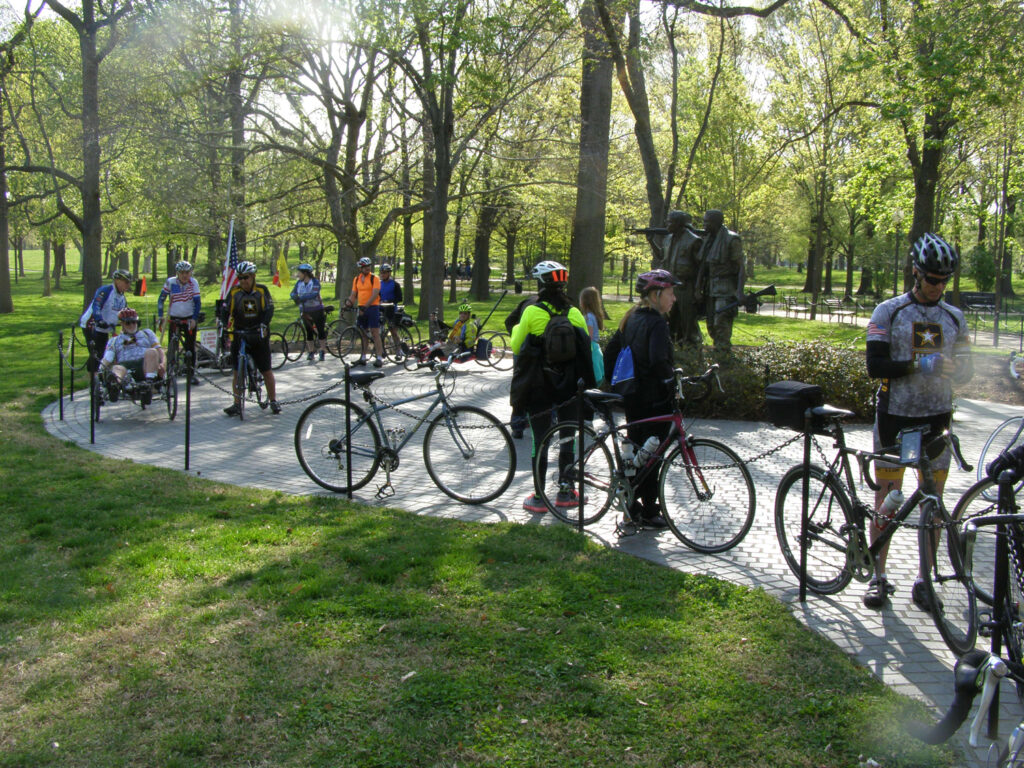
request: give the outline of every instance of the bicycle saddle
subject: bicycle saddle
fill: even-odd
[[[611,404],[620,403],[623,399],[623,395],[617,393],[604,391],[596,389],[587,389],[584,393],[585,397],[595,403],[604,403]]]
[[[810,408],[813,415],[826,418],[847,418],[855,415],[853,412],[826,404]]]
[[[349,371],[349,381],[356,386],[366,386],[378,379],[385,377],[385,373],[380,371]]]

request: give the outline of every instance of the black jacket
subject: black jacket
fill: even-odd
[[[649,308],[639,308],[630,316],[624,328],[616,331],[604,351],[605,369],[610,379],[618,354],[625,344],[631,347],[634,360],[634,370],[638,385],[636,393],[631,399],[651,407],[669,403],[674,395],[672,382],[674,366],[673,348],[666,319],[656,310]]]

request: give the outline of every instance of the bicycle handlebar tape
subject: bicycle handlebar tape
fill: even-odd
[[[1002,473],[1008,470],[1012,472],[1014,476],[1006,480],[1013,484],[1024,472],[1024,443],[999,454],[987,467],[987,476],[994,481],[1002,482]]]
[[[978,681],[989,657],[987,652],[976,649],[966,654],[957,661],[954,669],[955,689],[954,699],[949,709],[943,718],[933,726],[918,722],[910,722],[906,728],[910,734],[924,743],[934,745],[946,742],[967,718],[973,701],[979,691]]]

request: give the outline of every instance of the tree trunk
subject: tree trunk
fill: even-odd
[[[580,105],[581,120],[575,215],[573,219],[569,262],[570,282],[568,287],[570,295],[577,295],[583,287],[594,285],[600,291],[603,286],[604,243],[605,235],[610,122],[614,63],[610,57],[607,37],[602,33],[593,0],[583,3],[580,16],[584,37]]]
[[[470,297],[478,301],[485,301],[490,299],[489,285],[490,269],[489,262],[491,237],[497,226],[500,210],[496,203],[493,199],[485,199],[481,206],[477,221],[474,243]]]
[[[42,296],[47,297],[52,296],[50,276],[51,254],[51,242],[48,238],[44,238],[42,243],[43,255],[42,280],[43,285]]]
[[[66,275],[66,244],[62,241],[54,244],[54,258],[52,274],[53,280],[53,290],[60,290],[60,281],[62,277]]]

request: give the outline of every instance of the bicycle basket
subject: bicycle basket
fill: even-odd
[[[768,419],[775,426],[802,432],[806,430],[805,414],[808,409],[825,404],[821,386],[794,381],[780,381],[768,385],[765,390]],[[820,417],[812,417],[810,426],[813,433],[821,434],[824,430],[824,420]]]

